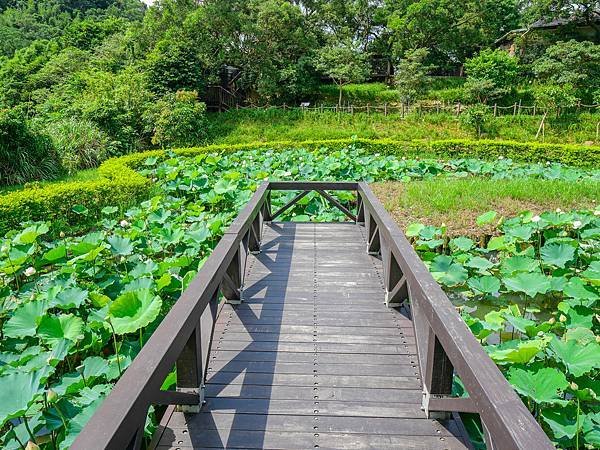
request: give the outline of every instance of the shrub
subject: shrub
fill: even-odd
[[[175,94],[167,95],[154,106],[152,114],[153,132],[152,143],[161,147],[173,147],[187,145],[199,145],[205,142],[207,134],[206,105],[198,101],[198,94],[194,91],[179,91]]]
[[[542,107],[550,109],[572,107],[577,103],[577,99],[575,91],[572,85],[568,84],[562,85],[563,86],[546,84],[544,85],[536,86],[533,92],[536,104]]]
[[[63,166],[70,174],[79,169],[83,169],[97,167],[99,163],[106,159],[110,152],[111,144],[106,134],[99,130],[95,124],[88,120],[77,120],[73,118],[68,118],[49,124],[46,130],[51,138],[58,153]]]
[[[428,73],[433,67],[425,64],[429,54],[428,50],[424,48],[419,48],[405,54],[404,58],[400,61],[396,72],[395,81],[400,97],[403,102],[412,102],[422,97],[427,92],[430,83]]]
[[[61,167],[51,142],[48,137],[33,130],[24,116],[15,109],[0,110],[0,185],[19,184],[34,180],[55,178],[61,171]]]
[[[519,69],[517,59],[506,52],[501,50],[491,50],[487,49],[482,51],[476,56],[466,61],[465,68],[467,76],[467,80],[465,84],[465,89],[471,93],[480,102],[485,103],[491,99],[500,98],[512,92],[516,83]]]
[[[55,227],[67,223],[71,225],[93,223],[101,215],[100,211],[105,206],[128,206],[150,196],[152,192],[152,182],[133,169],[141,166],[147,158],[166,159],[169,154],[162,150],[145,151],[107,160],[98,169],[103,178],[95,181],[60,183],[0,195],[0,234],[28,220],[50,220]],[[448,159],[467,157],[485,159],[504,157],[523,162],[541,162],[552,161],[584,167],[600,167],[600,147],[484,140],[453,140],[426,142],[406,142],[387,140],[343,139],[333,140],[297,142],[290,141],[228,145],[213,145],[173,150],[178,156],[187,157],[208,153],[230,153],[243,150],[258,149],[269,149],[280,150],[294,148],[339,150],[354,143],[367,151],[390,155],[413,157],[435,157]],[[73,205],[83,204],[90,211],[84,217],[73,212]]]
[[[476,135],[478,138],[481,136],[484,124],[490,120],[490,114],[487,107],[484,105],[474,105],[469,107],[461,114],[460,119],[460,123],[474,130]]]

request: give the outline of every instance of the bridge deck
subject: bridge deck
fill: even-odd
[[[262,252],[248,257],[242,305],[227,305],[221,310],[215,329],[206,390],[207,403],[199,414],[183,414],[170,407],[164,417],[157,436],[157,448],[240,448],[299,449],[318,448],[361,449],[365,448],[384,449],[393,448],[446,449],[465,448],[464,431],[459,420],[442,422],[426,418],[421,408],[422,391],[412,322],[396,310],[385,307],[381,261],[365,253],[364,228],[352,223],[324,224],[299,223],[265,223]]]

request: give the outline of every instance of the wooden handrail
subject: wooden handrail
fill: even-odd
[[[367,251],[382,256],[387,301],[390,306],[409,300],[424,388],[423,407],[428,416],[440,411],[476,412],[481,416],[489,449],[550,449],[554,447],[502,374],[474,337],[449,300],[420,259],[409,242],[366,183],[344,182],[263,182],[248,203],[227,230],[198,274],[169,312],[72,445],[75,450],[102,449],[137,449],[141,447],[145,421],[149,407],[154,404],[176,404],[197,412],[202,405],[204,384],[217,312],[219,293],[232,302],[241,301],[246,256],[248,252],[259,251],[263,222],[271,220],[271,190],[302,191],[348,190],[357,192],[357,223],[366,227],[368,240]],[[449,397],[454,371],[459,375],[469,395],[460,399]],[[161,391],[162,382],[177,365],[177,391]]]
[[[451,411],[460,404],[454,399],[449,397],[454,369],[460,377],[469,395],[470,405],[461,402],[460,408],[479,413],[485,428],[488,448],[517,449],[550,449],[554,447],[544,432],[497,367],[467,327],[446,295],[425,266],[405,236],[366,183],[359,183],[359,214],[372,236],[378,236],[378,246],[383,258],[387,292],[399,291],[398,285],[404,285],[410,304],[424,386],[424,409],[430,413],[429,402],[433,397],[436,411]],[[444,409],[444,400],[448,400],[448,409]]]

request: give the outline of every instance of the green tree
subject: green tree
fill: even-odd
[[[176,33],[168,35],[165,39],[159,41],[154,49],[148,56],[146,65],[148,74],[148,81],[150,89],[159,94],[171,93],[181,90],[201,90],[203,87],[203,76],[202,64],[198,56],[189,43]]]
[[[484,129],[484,125],[489,122],[490,118],[490,114],[488,108],[484,105],[472,105],[464,110],[460,116],[460,120],[461,124],[473,130],[475,134],[478,138],[481,137],[482,133]]]
[[[432,66],[424,64],[427,58],[429,53],[426,48],[420,48],[406,53],[404,58],[400,62],[397,68],[395,78],[395,83],[398,91],[403,102],[411,102],[419,98],[426,93],[430,83],[430,78],[428,74],[432,70]]]
[[[515,0],[466,0],[459,2],[451,0],[384,0],[385,14],[387,18],[387,31],[395,56],[399,58],[406,52],[416,48],[427,48],[430,52],[429,61],[442,68],[452,68],[460,65],[482,48],[492,44],[499,37],[507,31],[517,27],[519,19],[519,2]]]
[[[476,56],[466,61],[465,66],[467,77],[465,88],[475,98],[480,102],[485,103],[490,100],[500,98],[512,92],[518,79],[519,68],[517,59],[506,52],[501,50],[491,50],[487,49],[482,51]]]
[[[566,42],[560,42],[546,49],[545,54],[533,63],[533,70],[536,76],[540,81],[556,85],[572,85],[580,99],[591,100],[595,91],[600,88],[600,46],[588,41],[580,42],[571,40]]]
[[[208,134],[206,116],[206,107],[204,103],[198,101],[198,93],[193,91],[179,91],[174,94],[169,94],[155,104],[150,113],[151,117],[149,121],[152,125],[152,143],[161,147],[177,147],[199,145],[205,143]]]
[[[338,106],[342,104],[343,87],[348,84],[362,82],[366,80],[370,71],[367,55],[359,50],[351,41],[347,40],[339,43],[330,44],[319,49],[315,60],[316,67],[325,75],[331,78],[334,83],[338,86],[339,91]]]

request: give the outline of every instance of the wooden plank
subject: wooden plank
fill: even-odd
[[[309,432],[305,433],[289,432],[234,431],[224,434],[216,430],[206,430],[201,437],[196,438],[187,433],[178,433],[172,436],[171,442],[163,438],[159,449],[172,447],[201,449],[208,448],[259,449],[298,449],[305,450],[309,448],[332,449],[379,449],[383,450],[392,449],[396,450],[400,448],[411,450],[464,449],[464,445],[455,437],[417,436],[388,436],[355,434],[319,433]]]
[[[360,364],[360,368],[355,364],[334,364],[320,365],[318,371],[319,377],[331,375],[364,376],[401,377],[419,376],[419,372],[417,367],[414,363],[414,354],[412,358],[399,359],[396,364],[371,364],[368,362]],[[310,364],[304,363],[277,362],[267,361],[245,361],[213,359],[209,367],[209,379],[214,376],[223,373],[233,372],[237,374],[243,373],[250,374],[254,373],[279,374],[308,374],[313,375],[313,368]]]
[[[218,411],[212,411],[191,415],[186,415],[182,413],[174,413],[169,424],[174,429],[186,429],[201,436],[201,429],[226,429],[256,431],[284,431],[299,432],[312,430],[315,425],[313,417],[300,415],[253,415],[249,414],[241,415],[222,413]],[[319,416],[317,430],[323,432],[361,434],[394,435],[427,436],[451,436],[452,432],[443,424],[437,421],[423,418],[414,419],[408,418],[387,418],[371,417],[367,418],[351,417]]]
[[[421,383],[420,378],[416,376],[410,366],[400,366],[400,369],[407,367],[406,376],[400,376],[397,367],[392,371],[388,372],[379,368],[377,373],[389,373],[389,376],[357,374],[351,371],[349,367],[344,368],[346,371],[344,375],[327,375],[319,371],[318,380],[318,386],[325,387],[345,387],[378,388],[384,386],[388,389],[419,389],[420,393]],[[264,373],[259,373],[247,371],[243,368],[238,371],[226,371],[227,367],[210,374],[206,383],[225,384],[261,385],[268,386],[314,386],[315,378],[312,373],[312,367],[308,366],[311,372],[305,371],[305,374],[293,373],[284,373],[285,367],[272,367]],[[303,370],[299,368],[294,370]]]
[[[364,404],[384,405],[388,403],[408,403],[421,405],[422,393],[419,387],[415,388],[414,386],[405,389],[367,388],[348,387],[344,388],[330,387],[320,385],[302,386],[284,386],[274,385],[270,386],[241,384],[217,384],[211,383],[206,386],[205,398],[220,397],[238,397],[248,399],[293,400],[304,400],[310,402],[314,400],[332,400],[349,402],[359,400]]]
[[[297,363],[313,363],[313,358],[312,353],[306,352],[283,352],[237,351],[219,350],[212,354],[212,359],[244,361],[292,362]],[[403,360],[413,361],[415,354],[394,354],[396,355],[366,353],[358,354],[320,353],[320,361],[324,363],[337,364],[399,364]]]

